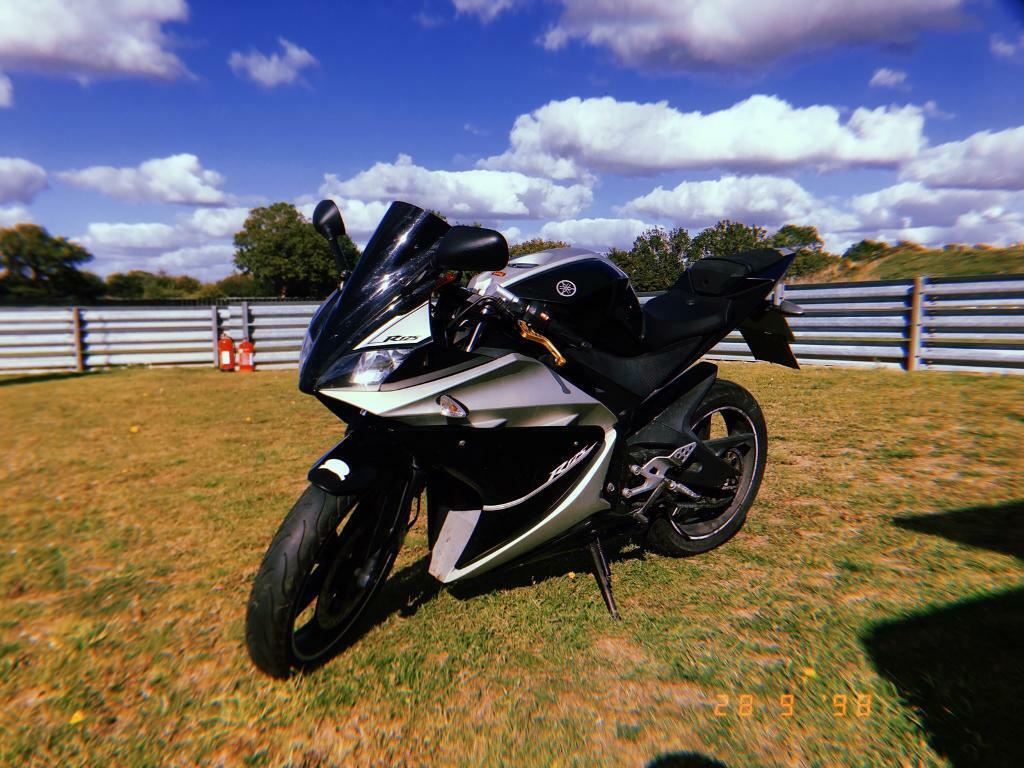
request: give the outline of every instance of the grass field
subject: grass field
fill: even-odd
[[[610,621],[584,559],[495,576],[454,589],[438,589],[427,574],[424,523],[418,521],[360,641],[318,672],[281,683],[254,672],[243,647],[243,616],[251,580],[279,520],[302,489],[309,463],[341,436],[340,425],[318,404],[297,394],[294,371],[228,375],[198,370],[128,370],[46,380],[0,380],[2,455],[0,474],[0,764],[5,766],[718,765],[683,758],[688,751],[734,766],[1007,766],[1024,764],[1019,735],[1024,637],[1024,377],[781,368],[737,363],[723,367],[723,375],[749,387],[763,404],[771,436],[766,480],[746,528],[723,548],[700,558],[673,560],[625,548],[611,565],[623,621]]]

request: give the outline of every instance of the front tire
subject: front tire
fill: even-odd
[[[698,517],[688,520],[677,512],[659,517],[652,523],[647,535],[647,544],[656,551],[673,557],[690,556],[705,553],[723,544],[740,530],[762,482],[766,462],[767,430],[763,414],[754,397],[740,385],[726,380],[717,380],[694,412],[691,427],[698,437],[706,442],[715,438],[711,432],[715,419],[721,419],[720,429],[729,437],[748,435],[747,448],[724,457],[742,470],[734,495],[723,510],[710,519],[702,520]]]
[[[360,615],[390,571],[402,543],[408,521],[412,496],[410,483],[391,482],[385,487],[354,496],[333,496],[311,484],[300,497],[282,523],[266,553],[254,581],[246,617],[246,645],[255,666],[272,677],[287,678],[294,671],[314,668],[327,660],[352,637]]]

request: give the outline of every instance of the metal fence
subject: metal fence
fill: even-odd
[[[832,284],[800,284],[781,287],[777,294],[805,307],[805,315],[789,318],[796,338],[792,348],[801,364],[882,366],[890,368],[1024,373],[1024,275],[1015,275]],[[305,329],[317,305],[313,302],[261,303],[241,301],[224,306],[192,307],[33,307],[0,309],[0,373],[82,370],[121,365],[216,365],[216,339],[225,330],[237,341],[248,339],[254,343],[257,367],[295,367]],[[736,332],[714,348],[708,358],[751,360],[750,351]]]

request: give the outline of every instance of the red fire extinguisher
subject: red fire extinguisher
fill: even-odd
[[[254,372],[254,344],[248,340],[244,340],[238,344],[238,361],[239,371],[246,372]]]
[[[234,342],[226,332],[222,332],[217,344],[218,356],[218,366],[220,371],[234,371],[235,361]]]

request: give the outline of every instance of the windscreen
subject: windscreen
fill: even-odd
[[[341,291],[335,291],[321,306],[310,325],[309,348],[306,352],[300,370],[300,390],[313,393],[317,377],[337,359],[390,318],[408,311],[424,301],[433,281],[427,252],[451,227],[440,217],[408,203],[396,202],[390,206]]]

